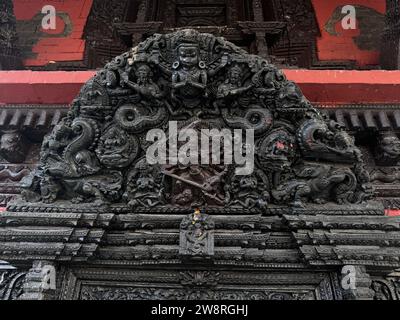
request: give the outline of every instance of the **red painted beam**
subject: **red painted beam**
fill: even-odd
[[[349,104],[400,104],[400,71],[344,71],[332,70],[328,71],[322,70],[283,70],[288,78],[298,84],[307,98],[312,102],[318,104],[336,105]],[[88,79],[94,75],[95,71],[68,72],[64,71],[49,72],[27,71],[0,71],[0,104],[69,104],[78,93],[80,88]]]
[[[43,7],[47,5],[53,5],[57,13],[62,13],[68,18],[62,19],[57,16],[55,30],[42,30],[40,20],[30,26],[29,31],[25,26],[24,37],[32,38],[39,37],[34,41],[32,41],[32,56],[24,60],[24,66],[44,66],[53,62],[68,61],[83,61],[86,41],[82,39],[85,26],[92,7],[93,0],[13,0],[15,16],[19,24],[25,24],[28,22],[34,23],[33,19],[37,14],[41,12]],[[64,30],[68,28],[72,31],[67,35],[63,35]]]
[[[311,102],[319,104],[331,104],[335,105],[348,104],[395,104],[400,103],[400,71],[353,71],[331,70],[284,70],[287,77],[298,84],[302,90],[304,94]]]
[[[78,93],[83,84],[94,75],[95,71],[83,72],[68,72],[64,71],[48,72],[22,71],[0,71],[0,104],[70,104],[74,98]]]
[[[385,215],[391,217],[395,217],[400,216],[400,210],[388,209],[386,210],[385,211]]]

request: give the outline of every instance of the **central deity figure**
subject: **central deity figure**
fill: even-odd
[[[181,101],[184,102],[185,106],[191,108],[195,108],[201,103],[201,99],[198,99],[199,96],[206,97],[207,75],[205,62],[200,61],[200,51],[197,45],[188,43],[184,43],[177,48],[178,61],[174,62],[173,67],[174,70],[172,76],[172,97],[179,105]]]

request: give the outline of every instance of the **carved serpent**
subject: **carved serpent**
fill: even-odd
[[[96,145],[98,141],[100,132],[95,120],[78,118],[73,121],[71,128],[80,135],[76,138],[65,148],[63,156],[69,166],[69,170],[63,175],[71,177],[78,177],[84,175],[92,174],[98,171],[98,161],[93,152],[87,150],[92,150]]]
[[[320,137],[325,136],[329,134],[329,128],[324,122],[319,120],[312,119],[303,123],[298,130],[297,137],[300,148],[305,154],[310,151],[321,151],[327,147],[318,140],[317,135]]]
[[[242,129],[245,130],[249,129],[253,129],[256,136],[260,135],[268,131],[272,127],[273,121],[273,117],[271,112],[267,109],[258,107],[253,105],[248,109],[243,117],[230,115],[228,109],[221,109],[222,116],[226,123],[232,128]]]
[[[362,201],[362,198],[359,197],[355,191],[356,191],[358,183],[357,178],[353,172],[349,169],[340,169],[333,172],[333,174],[345,176],[343,182],[336,186],[333,191],[336,197],[336,201],[341,204],[358,203]]]
[[[143,111],[148,111],[144,107],[138,106],[126,105],[122,105],[116,112],[114,118],[117,124],[122,128],[130,132],[138,133],[143,131],[148,128],[152,128],[156,127],[160,125],[167,119],[168,115],[167,109],[163,107],[159,107],[156,112],[150,115],[145,115]]]

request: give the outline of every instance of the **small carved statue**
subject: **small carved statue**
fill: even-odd
[[[259,160],[262,167],[269,171],[285,171],[290,169],[292,163],[295,156],[295,137],[286,130],[282,129],[275,129],[268,134],[264,139],[260,141],[257,154]]]
[[[186,256],[190,256],[194,257],[199,256],[212,256],[214,253],[214,236],[213,231],[214,227],[214,223],[211,218],[207,215],[201,213],[199,209],[195,209],[195,212],[184,218],[181,223],[180,230],[180,254]]]
[[[51,157],[57,160],[62,160],[60,155],[63,151],[66,146],[70,143],[70,138],[72,134],[72,129],[67,126],[64,122],[62,122],[56,125],[52,133],[44,138],[44,141],[42,145],[41,156],[41,160],[42,158],[44,162],[47,158]]]
[[[282,72],[271,66],[267,66],[269,67],[265,67],[254,75],[252,79],[254,86],[254,92],[267,106],[271,105],[276,97],[276,93],[278,92],[280,87],[280,83],[285,80],[285,76]]]
[[[295,83],[291,82],[287,82],[286,85],[281,88],[278,95],[277,99],[278,105],[282,108],[286,109],[297,108],[305,108],[309,107],[308,102],[305,98],[300,89]]]

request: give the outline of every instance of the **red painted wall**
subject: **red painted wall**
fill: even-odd
[[[41,32],[49,34],[58,34],[63,31],[65,24],[59,17],[57,20],[57,30],[51,31],[42,30],[40,22],[32,27],[32,32],[39,37],[38,41],[33,45],[32,51],[36,56],[25,59],[24,63],[27,67],[32,66],[44,66],[53,61],[82,61],[86,43],[82,38],[84,28],[94,0],[13,0],[14,4],[15,14],[19,24],[31,21],[34,16],[39,13],[44,5],[53,5],[58,12],[65,12],[69,17],[72,23],[72,32],[69,36],[60,38],[54,37],[43,38]],[[379,50],[363,50],[358,47],[353,38],[360,36],[360,29],[354,30],[343,30],[340,21],[336,22],[335,29],[338,35],[333,35],[326,31],[325,25],[330,19],[337,8],[346,5],[361,5],[382,14],[385,12],[385,0],[312,0],[321,33],[321,37],[317,40],[318,56],[320,60],[355,60],[359,66],[375,65],[379,64]]]
[[[372,17],[377,17],[381,14],[383,18],[386,8],[386,0],[312,0],[321,34],[321,37],[317,40],[318,56],[319,60],[355,60],[358,66],[378,65],[380,52],[379,49],[379,44],[380,33],[384,30],[376,31],[371,31],[375,22]],[[371,11],[371,18],[367,19],[361,17],[361,13],[356,11],[358,17],[356,30],[345,30],[342,28],[341,19],[335,23],[334,28],[338,35],[333,35],[328,32],[325,25],[332,19],[336,9],[346,5],[360,6],[367,7],[362,12]],[[355,43],[354,38],[360,36],[361,31],[368,35],[368,32],[375,32],[369,36],[373,36],[378,50],[362,49]],[[360,29],[362,23],[362,29]]]
[[[43,37],[41,33],[54,34],[61,34],[66,26],[63,20],[57,17],[56,30],[43,30],[41,26],[41,21],[36,22],[28,28],[32,30],[32,38],[39,37],[38,41],[34,44],[32,50],[36,57],[25,59],[24,62],[25,66],[43,66],[53,61],[82,61],[85,48],[85,42],[82,38],[84,28],[94,0],[13,0],[15,14],[17,19],[17,23],[21,25],[30,21],[39,13],[45,5],[51,5],[55,7],[56,11],[66,13],[69,17],[72,29],[69,36],[60,38],[54,37]]]
[[[330,105],[357,104],[400,104],[400,71],[341,71],[303,70],[284,70],[287,77],[298,84],[307,98],[313,103]],[[78,93],[83,84],[94,75],[95,71],[71,72],[60,71],[54,72],[12,71],[0,71],[0,104],[69,104]]]

